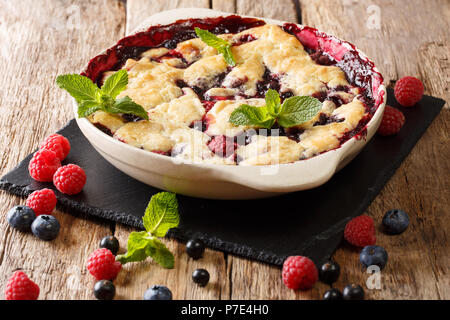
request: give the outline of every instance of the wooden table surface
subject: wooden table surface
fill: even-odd
[[[369,0],[321,0],[180,0],[176,1],[150,0],[16,0],[0,0],[0,174],[5,174],[34,149],[44,137],[58,130],[73,116],[69,97],[55,86],[54,79],[59,74],[77,72],[100,50],[113,44],[136,26],[144,17],[163,10],[182,7],[207,7],[228,12],[273,18],[306,24],[353,42],[373,59],[383,74],[387,85],[391,85],[402,76],[410,75],[418,77],[424,82],[426,93],[449,100],[450,62],[450,2],[446,0],[421,1]],[[358,261],[358,252],[344,245],[333,257],[341,266],[341,276],[335,286],[341,289],[349,282],[363,284],[369,299],[450,299],[450,269],[448,229],[450,225],[450,112],[448,103],[367,211],[378,223],[386,211],[392,208],[401,208],[409,213],[412,222],[406,233],[392,238],[379,232],[377,244],[387,248],[390,262],[381,274],[382,288],[369,290],[364,286],[368,277]],[[40,299],[93,299],[92,289],[94,281],[85,268],[87,256],[97,248],[101,237],[114,233],[124,247],[131,229],[122,225],[78,217],[55,210],[54,215],[61,221],[62,229],[57,239],[50,242],[39,241],[31,235],[20,233],[9,228],[5,218],[8,209],[25,201],[2,191],[0,197],[0,283],[1,299],[8,278],[15,269],[22,268],[41,288]],[[311,291],[290,291],[282,284],[280,269],[275,267],[206,249],[204,258],[196,261],[187,258],[184,245],[171,240],[165,240],[177,259],[173,270],[165,270],[151,261],[127,264],[116,280],[117,299],[141,299],[145,290],[153,284],[164,284],[171,289],[176,299],[319,299],[328,287],[318,282]],[[212,279],[206,288],[197,287],[190,279],[192,271],[199,267],[209,270]]]

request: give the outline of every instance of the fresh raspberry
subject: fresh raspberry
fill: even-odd
[[[57,158],[61,161],[64,159],[64,152],[61,144],[60,143],[50,140],[46,142],[41,144],[40,150],[45,149],[55,152]]]
[[[228,157],[235,153],[234,152],[237,146],[237,144],[232,140],[234,139],[223,135],[219,136],[216,136],[209,142],[208,146],[211,151],[218,155],[222,157]]]
[[[19,271],[14,272],[6,284],[5,295],[6,300],[37,300],[40,290],[37,284],[30,280],[27,275],[23,272],[19,270]]]
[[[424,87],[422,83],[418,78],[407,76],[400,79],[395,83],[394,90],[395,98],[402,106],[409,107],[414,105],[421,100],[424,92]]]
[[[53,177],[53,182],[56,188],[61,192],[69,195],[73,195],[78,193],[80,193],[86,182],[86,175],[83,169],[76,165],[72,164],[68,164],[59,168],[55,173]]]
[[[401,111],[390,106],[386,105],[381,123],[377,131],[379,135],[386,136],[393,135],[399,132],[403,125],[405,121],[405,117]]]
[[[33,156],[29,163],[28,167],[30,176],[34,179],[38,181],[44,182],[48,182],[53,180],[53,176],[56,171],[61,165],[60,161],[56,156],[55,152],[47,149],[43,149],[36,152]]]
[[[35,212],[36,216],[42,215],[42,214],[46,215],[50,215],[55,207],[57,202],[57,200],[53,190],[45,188],[40,190],[35,191],[29,195],[26,201],[26,206],[30,207]]]
[[[58,157],[61,161],[66,158],[70,151],[70,144],[67,138],[59,134],[52,134],[45,138],[41,145],[41,149],[48,149],[52,150],[56,152]],[[58,144],[61,148],[56,147]],[[57,150],[53,150],[53,148],[59,149]],[[61,152],[57,151],[61,150]]]
[[[88,271],[98,280],[111,280],[115,279],[122,266],[121,263],[115,260],[115,257],[110,250],[105,248],[102,248],[95,251],[88,257],[87,266]]]
[[[296,289],[305,290],[310,289],[318,279],[318,271],[313,261],[306,257],[300,256],[289,256],[284,262],[282,272],[282,278],[284,283],[288,288],[296,290]]]
[[[370,245],[375,245],[376,241],[374,222],[372,218],[366,215],[361,215],[350,220],[345,227],[344,234],[344,238],[351,244],[360,247],[364,247]]]

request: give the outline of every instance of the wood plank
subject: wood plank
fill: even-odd
[[[107,47],[123,36],[125,29],[125,9],[122,2],[113,0],[55,2],[48,0],[38,7],[30,0],[12,3],[0,0],[0,57],[0,81],[4,84],[0,90],[0,144],[1,153],[0,172],[5,173],[36,147],[42,138],[60,128],[72,116],[70,99],[54,87],[54,77],[58,74],[77,71],[103,47]],[[400,207],[410,214],[411,226],[404,235],[389,238],[378,231],[378,244],[386,248],[390,256],[388,266],[382,272],[382,290],[365,290],[371,299],[432,298],[450,299],[449,258],[446,245],[448,241],[444,226],[449,225],[450,158],[450,112],[448,108],[440,114],[395,175],[367,211],[378,223],[386,210]],[[442,0],[424,2],[414,1],[400,4],[391,0],[355,1],[312,1],[302,0],[303,22],[333,33],[356,44],[378,63],[388,82],[405,75],[415,75],[423,79],[427,93],[449,100],[449,61],[448,25],[450,14],[450,4]],[[319,283],[311,291],[295,292],[284,288],[279,268],[207,250],[203,259],[196,261],[187,258],[183,245],[171,240],[164,240],[176,256],[175,270],[165,270],[152,262],[126,265],[116,281],[118,299],[140,299],[147,288],[154,284],[165,284],[172,290],[176,299],[303,299],[320,298],[327,286]],[[55,215],[62,224],[61,234],[54,242],[42,242],[28,234],[21,234],[9,228],[5,220],[7,209],[24,201],[0,191],[0,199],[4,205],[1,210],[0,231],[0,291],[3,292],[6,280],[16,268],[23,268],[41,287],[40,299],[91,299],[94,280],[86,273],[85,264],[88,255],[97,248],[99,239],[110,233],[108,225],[99,221],[80,219],[56,210]],[[295,1],[247,1],[212,0],[213,8],[224,11],[296,21]],[[209,7],[209,1],[159,1],[128,0],[126,18],[131,29],[145,17],[161,10],[178,7]],[[368,276],[360,266],[357,251],[345,245],[334,255],[342,268],[342,274],[336,286],[340,289],[349,282],[364,284]],[[192,271],[199,267],[207,269],[211,275],[211,283],[205,288],[198,288],[190,279]],[[381,30],[367,29],[368,7],[377,3],[381,9]],[[116,234],[124,248],[131,228],[116,225]],[[417,21],[428,28],[416,28]]]
[[[15,166],[20,160],[37,147],[43,138],[63,126],[69,119],[73,118],[72,105],[68,95],[57,89],[54,80],[57,74],[75,72],[82,68],[88,59],[105,47],[110,45],[124,34],[125,20],[124,6],[121,2],[112,0],[94,1],[58,1],[42,0],[38,6],[33,0],[13,2],[0,0],[0,27],[0,79],[2,86],[0,93],[0,151],[2,155],[0,169],[2,175]],[[41,287],[40,299],[92,299],[92,278],[86,275],[85,265],[87,257],[97,246],[100,238],[110,233],[108,225],[91,219],[81,219],[59,211],[53,212],[61,224],[61,232],[56,240],[49,242],[41,241],[29,234],[20,233],[11,229],[5,220],[7,209],[24,201],[0,191],[1,212],[0,227],[0,291],[3,293],[7,279],[15,269],[21,268]]]
[[[308,299],[320,297],[321,292],[326,291],[326,286],[320,283],[315,286],[313,290],[307,291],[293,291],[286,288],[281,280],[281,272],[280,268],[229,255],[228,258],[228,272],[231,277],[231,299]],[[287,21],[298,22],[294,1],[287,0],[279,1],[253,1],[237,0],[235,5],[237,13],[241,14],[278,19]],[[213,8],[218,10],[231,11],[233,7],[230,0],[225,4],[218,4],[213,1]]]
[[[236,0],[212,0],[212,9],[220,11],[232,13],[236,13]]]
[[[118,278],[115,282],[119,299],[141,299],[146,289],[155,284],[162,284],[170,288],[175,299],[218,299],[229,296],[229,278],[226,273],[226,261],[223,253],[211,250],[206,250],[204,257],[196,261],[190,259],[185,252],[185,245],[172,240],[164,240],[174,254],[176,259],[175,269],[169,270],[164,269],[149,259],[143,263],[128,264],[123,268],[128,272],[121,272]],[[204,7],[209,8],[209,1],[200,0],[196,1],[191,0],[171,1],[154,1],[138,0],[127,0],[127,30],[131,31],[146,17],[160,11],[182,7]],[[203,268],[209,271],[211,277],[210,282],[204,289],[194,284],[191,278],[192,272],[197,268]],[[117,224],[115,234],[124,248],[129,234],[134,229]]]
[[[373,60],[381,71],[387,84],[405,75],[420,76],[419,68],[420,64],[418,53],[418,49],[431,43],[443,44],[448,42],[448,35],[450,16],[449,2],[445,0],[434,0],[426,1],[414,0],[403,2],[392,0],[334,1],[330,0],[320,1],[301,1],[301,8],[303,24],[310,25],[328,33],[338,36],[355,44]],[[379,25],[376,23],[378,18]]]
[[[153,14],[157,13],[161,11],[179,8],[187,8],[191,7],[200,8],[209,8],[209,0],[127,0],[127,24],[126,28],[127,34],[136,28],[144,19]]]
[[[231,273],[232,279],[231,299],[240,300],[258,300],[262,299],[277,300],[283,299],[290,300],[296,300],[317,299],[329,288],[324,284],[317,282],[311,290],[302,291],[289,289],[283,284],[281,276],[281,268],[232,256],[229,256],[229,273]]]
[[[296,10],[295,5],[295,0],[280,0],[276,1],[268,0],[251,1],[247,0],[236,0],[236,12],[239,14],[248,15],[252,16],[259,17],[271,18],[284,21],[294,22],[298,22]]]
[[[391,237],[378,232],[377,244],[386,248],[389,255],[388,265],[381,273],[382,290],[366,290],[370,299],[446,299],[450,296],[449,273],[448,239],[445,228],[450,222],[449,210],[450,206],[449,148],[450,112],[447,106],[435,120],[390,181],[366,212],[379,224],[384,213],[391,208],[401,208],[410,214],[411,222],[409,230],[401,236]],[[304,24],[310,25],[353,42],[373,59],[384,75],[387,84],[392,83],[400,77],[407,75],[417,76],[423,80],[427,93],[449,100],[449,57],[448,26],[450,7],[448,1],[417,1],[399,2],[384,0],[376,1],[343,1],[339,3],[332,1],[302,1],[302,12]],[[359,251],[345,246],[336,253],[335,258],[344,268],[337,285],[339,289],[351,281],[364,285],[369,275],[364,272],[358,260]],[[373,12],[369,7],[376,4],[381,12],[380,29],[367,29],[368,14]]]

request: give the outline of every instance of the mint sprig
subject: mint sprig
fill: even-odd
[[[104,84],[99,88],[87,77],[77,74],[71,74],[61,75],[57,77],[56,82],[59,87],[67,91],[78,103],[78,117],[86,117],[95,112],[100,110],[114,114],[120,113],[136,115],[144,119],[148,120],[148,115],[144,108],[137,103],[133,102],[131,98],[127,96],[116,100],[119,93],[125,89],[128,83],[128,74],[126,69],[121,69],[106,79]]]
[[[218,53],[222,54],[224,58],[228,65],[235,66],[236,62],[231,51],[231,44],[225,40],[218,37],[212,33],[206,30],[196,27],[195,30],[196,35],[207,45],[216,49]]]
[[[148,256],[163,267],[170,269],[174,267],[174,256],[157,237],[164,237],[169,229],[177,227],[179,223],[178,204],[175,193],[161,192],[152,197],[146,209],[143,219],[143,224],[146,231],[136,232],[132,232],[129,236],[127,244],[127,253],[116,256],[116,260],[124,264],[132,262],[144,261]]]
[[[270,129],[276,121],[281,126],[287,128],[301,124],[310,120],[319,112],[322,106],[321,102],[315,98],[308,96],[296,96],[288,98],[281,105],[280,101],[280,97],[277,91],[270,89],[266,92],[265,99],[266,105],[259,107],[251,106],[246,104],[242,104],[231,113],[229,121],[233,124],[246,126],[251,125],[268,129]]]

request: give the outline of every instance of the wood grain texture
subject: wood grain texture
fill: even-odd
[[[207,250],[202,260],[194,261],[185,254],[185,245],[172,240],[166,240],[165,242],[176,257],[175,268],[171,270],[164,269],[149,259],[144,263],[134,263],[127,264],[116,281],[117,292],[121,292],[117,299],[142,299],[144,293],[151,285],[158,284],[166,285],[171,289],[174,299],[220,299],[229,297],[229,278],[226,274],[226,261],[222,252]],[[200,7],[209,8],[209,0],[185,0],[169,1],[127,0],[127,33],[132,31],[142,20],[151,15],[161,11],[183,7]],[[198,268],[204,268],[208,270],[211,278],[209,283],[205,288],[201,288],[192,281],[191,276],[193,271]],[[117,225],[115,234],[121,243],[125,248],[128,236],[132,229],[121,225]]]
[[[63,0],[59,1],[43,0],[38,5],[32,0],[14,1],[0,0],[0,90],[0,150],[1,154],[0,171],[4,174],[35,148],[44,137],[62,127],[72,116],[70,99],[53,84],[57,74],[77,71],[102,48],[108,47],[134,28],[146,17],[159,11],[181,7],[208,7],[227,12],[266,17],[298,22],[297,0],[270,1],[266,0],[101,0]],[[402,208],[410,214],[412,224],[405,234],[394,237],[377,232],[378,244],[385,247],[389,254],[389,263],[381,275],[382,290],[368,290],[364,284],[369,276],[362,268],[358,260],[359,251],[344,245],[333,258],[341,265],[342,272],[336,287],[342,289],[345,284],[352,282],[364,285],[368,299],[450,299],[450,261],[446,229],[450,224],[450,111],[447,105],[367,211],[379,223],[385,211],[392,208]],[[389,84],[406,74],[421,77],[427,93],[449,100],[450,95],[449,28],[450,2],[443,0],[401,2],[392,0],[335,1],[300,0],[302,23],[317,27],[354,43],[376,62]],[[127,264],[116,280],[117,299],[141,299],[146,289],[153,284],[168,285],[176,299],[320,299],[327,286],[318,282],[311,291],[296,292],[287,289],[281,282],[281,269],[207,249],[204,258],[194,261],[186,256],[184,245],[172,240],[164,240],[176,258],[175,268],[167,271],[151,261]],[[94,281],[84,268],[88,255],[97,248],[100,239],[111,232],[109,223],[76,217],[58,211],[54,214],[61,221],[62,231],[54,242],[41,242],[29,234],[22,234],[10,229],[5,220],[7,209],[24,201],[0,191],[0,199],[3,204],[0,212],[0,292],[14,269],[23,268],[41,287],[40,299],[91,299]],[[211,280],[205,289],[197,286],[191,280],[192,270],[203,267],[211,273]],[[127,237],[133,229],[117,224],[114,231],[124,251]],[[368,28],[368,17],[377,10],[373,5],[380,7],[380,29]]]
[[[127,34],[137,27],[144,19],[153,14],[157,13],[161,11],[179,8],[187,8],[191,7],[196,8],[210,8],[209,4],[209,0],[141,0],[126,0],[127,12],[127,27],[126,25]]]
[[[378,232],[377,244],[386,248],[389,254],[389,261],[387,266],[381,273],[382,290],[366,290],[370,299],[450,299],[450,290],[448,236],[445,229],[450,225],[450,164],[448,160],[450,155],[450,111],[447,106],[435,120],[390,181],[368,209],[367,214],[373,217],[378,224],[386,211],[393,208],[401,208],[410,214],[411,224],[406,234],[396,237],[390,237]],[[380,0],[373,1],[302,1],[303,23],[334,34],[355,44],[373,60],[385,76],[385,84],[392,84],[401,77],[408,75],[419,77],[425,85],[426,93],[449,100],[449,82],[450,56],[448,30],[448,24],[450,16],[450,6],[448,1],[396,1]],[[336,253],[335,258],[345,269],[336,286],[342,288],[346,283],[353,282],[364,284],[369,276],[362,268],[358,260],[359,252],[345,246]],[[375,12],[374,3],[378,6],[380,13],[380,28],[370,29],[368,25],[369,16]]]
[[[0,169],[2,175],[15,166],[19,161],[36,148],[44,137],[62,127],[73,115],[68,95],[59,90],[53,82],[57,74],[80,71],[86,61],[104,47],[108,46],[124,34],[125,20],[125,12],[122,3],[117,1],[40,1],[38,6],[34,0],[22,1],[0,1],[0,70],[0,80],[2,84],[0,91],[0,151],[2,155]],[[21,268],[41,287],[40,299],[92,299],[91,277],[86,276],[85,262],[88,256],[97,246],[100,238],[110,233],[109,224],[92,220],[82,219],[57,211],[53,212],[61,224],[61,232],[55,241],[47,242],[41,241],[30,234],[23,234],[9,228],[5,219],[8,208],[25,201],[1,191],[0,228],[0,288],[2,298],[6,281],[14,270]]]
[[[227,260],[229,277],[231,278],[231,286],[230,299],[313,299],[319,297],[321,293],[326,290],[326,286],[320,283],[315,286],[313,290],[303,292],[299,291],[295,292],[286,288],[281,281],[281,275],[280,268],[229,255]],[[294,1],[289,0],[277,1],[255,1],[237,0],[233,4],[229,1],[219,4],[220,1],[213,2],[213,9],[226,11],[230,12],[235,6],[236,13],[260,17],[264,17],[293,22],[298,22]]]
[[[236,0],[236,12],[239,14],[276,19],[284,21],[294,22],[298,22],[298,20],[294,2],[296,0],[280,0],[276,1],[268,0],[253,1],[241,0]]]
[[[387,84],[407,75],[420,76],[420,58],[418,53],[423,47],[434,43],[441,45],[448,43],[448,35],[450,16],[450,9],[449,2],[445,0],[432,0],[428,1],[414,0],[409,1],[381,0],[376,1],[368,0],[357,1],[353,0],[334,1],[330,0],[310,0],[301,2],[302,24],[310,25],[328,33],[338,36],[355,44],[373,60],[382,73]],[[442,79],[448,83],[449,79]]]
[[[174,299],[198,299],[202,300],[215,299],[227,299],[229,295],[229,289],[230,285],[226,267],[226,261],[223,253],[206,249],[203,257],[198,260],[193,260],[186,254],[185,245],[172,240],[162,240],[173,253],[175,257],[175,267],[172,269],[164,269],[149,258],[144,263],[130,263],[125,265],[123,270],[115,281],[116,289],[119,294],[116,298],[121,299],[142,299],[145,291],[153,285],[164,285],[171,289]],[[192,281],[191,277],[194,270],[200,268],[205,268],[210,274],[210,280],[206,287],[200,287]],[[133,229],[118,225],[115,234],[124,248],[130,233]]]
[[[212,9],[220,11],[232,13],[236,13],[236,0],[212,0]]]

